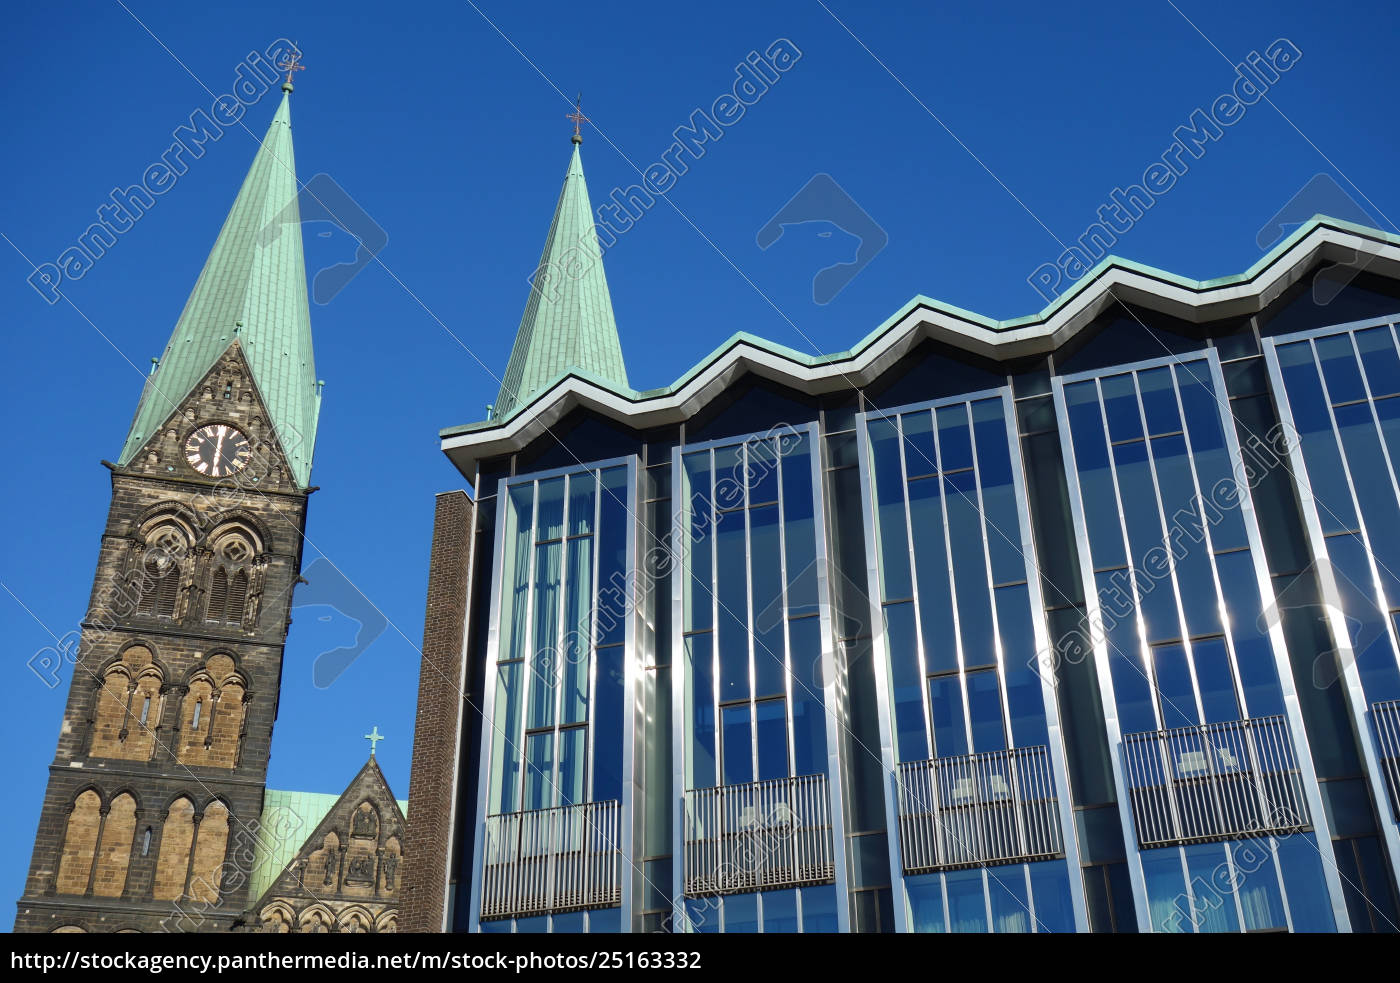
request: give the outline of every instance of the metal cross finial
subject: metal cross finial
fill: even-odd
[[[377,744],[380,740],[386,739],[384,735],[379,734],[377,725],[372,728],[372,732],[362,736],[371,742],[371,755],[374,756]]]
[[[284,84],[288,86],[292,84],[293,72],[305,70],[305,66],[300,64],[301,54],[299,47],[294,47],[289,55],[284,55],[278,63],[278,68],[288,74]]]
[[[578,144],[582,142],[581,135],[581,123],[590,121],[581,111],[581,93],[577,96],[575,111],[565,117],[574,122],[574,132],[571,139],[573,143]]]

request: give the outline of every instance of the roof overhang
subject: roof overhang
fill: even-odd
[[[870,384],[925,339],[935,339],[972,354],[1000,361],[1049,353],[1065,343],[1119,301],[1195,324],[1258,313],[1322,261],[1365,269],[1400,281],[1400,236],[1318,215],[1298,229],[1242,275],[1200,282],[1110,256],[1104,259],[1079,284],[1036,315],[999,322],[919,296],[848,352],[827,356],[809,356],[744,333],[732,337],[668,388],[643,392],[620,390],[579,371],[566,372],[507,418],[441,430],[441,448],[468,481],[474,480],[479,460],[520,451],[579,407],[639,431],[686,421],[746,373],[761,377],[813,396]]]

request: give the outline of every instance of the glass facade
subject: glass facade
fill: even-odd
[[[479,462],[474,572],[484,577],[466,625],[481,704],[480,733],[466,736],[457,924],[479,932],[1092,932],[1395,931],[1400,920],[1400,470],[1400,339],[1393,318],[1334,326],[1290,292],[1271,311],[1195,326],[1157,318],[1172,355],[1128,362],[1122,352],[1151,353],[1124,316],[1062,351],[1008,363],[1006,374],[916,345],[884,366],[881,386],[799,393],[741,374],[704,405],[632,431],[588,410],[510,456]]]

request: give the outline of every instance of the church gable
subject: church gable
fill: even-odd
[[[252,907],[246,930],[270,932],[397,932],[399,893],[403,861],[404,815],[388,786],[373,755],[352,782],[315,827],[295,855]],[[272,833],[285,823],[264,823]]]
[[[204,479],[252,491],[287,492],[298,489],[283,440],[298,441],[301,435],[277,433],[238,339],[234,341],[188,394],[172,394],[158,390],[159,372],[148,379],[142,405],[180,401],[156,430],[142,439],[142,443],[130,454],[124,470],[130,474],[188,479]],[[207,448],[201,448],[199,434],[207,433],[215,442],[220,435],[239,444],[231,444],[213,469]],[[221,425],[230,428],[221,434],[214,429]]]

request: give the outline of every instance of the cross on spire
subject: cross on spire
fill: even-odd
[[[294,72],[304,70],[306,66],[300,64],[301,54],[298,46],[294,46],[290,54],[284,55],[278,63],[278,68],[288,74],[283,85],[284,89],[290,91]]]
[[[574,132],[570,142],[576,144],[582,143],[581,132],[581,124],[590,120],[581,112],[581,92],[576,99],[576,106],[574,112],[565,116],[574,122]]]
[[[371,733],[363,735],[364,739],[370,740],[371,746],[371,756],[375,755],[377,743],[381,740],[386,739],[384,735],[379,734],[376,724],[372,729]]]

